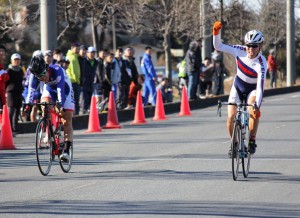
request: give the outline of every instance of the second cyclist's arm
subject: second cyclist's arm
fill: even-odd
[[[213,35],[213,42],[214,48],[218,51],[228,53],[234,56],[235,57],[242,55],[246,52],[244,46],[236,45],[231,45],[223,44],[221,40],[220,34],[216,35]]]
[[[266,75],[267,67],[267,63],[265,58],[261,55],[260,56],[258,59],[260,64],[261,69],[259,73],[258,74],[257,80],[256,93],[256,103],[258,107],[259,108],[260,108],[262,101],[263,97],[264,85]]]

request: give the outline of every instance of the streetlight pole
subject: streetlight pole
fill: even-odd
[[[294,82],[295,76],[295,29],[294,10],[294,0],[287,0],[287,30],[286,28],[287,37],[286,41],[287,47],[287,86],[292,86]]]
[[[57,36],[56,15],[56,0],[40,0],[40,28],[41,46],[41,50],[44,51],[50,49],[50,50],[54,50],[57,46]]]

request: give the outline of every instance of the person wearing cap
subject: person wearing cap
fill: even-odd
[[[3,65],[3,61],[5,54],[6,50],[5,46],[0,44],[0,114],[2,114],[3,105],[7,104],[6,103],[5,88],[5,84],[9,77],[6,70],[5,70]]]
[[[9,77],[9,78],[6,83],[7,103],[9,114],[9,118],[11,123],[11,127],[13,132],[14,133],[18,132],[18,121],[20,113],[20,109],[22,106],[22,99],[23,85],[22,85],[24,74],[22,69],[20,65],[21,63],[21,57],[18,53],[14,53],[11,57],[11,63],[8,68],[7,73]]]
[[[148,46],[145,48],[145,52],[142,58],[141,63],[141,71],[144,76],[145,74],[145,80],[143,90],[143,96],[145,99],[144,105],[146,106],[148,102],[147,101],[149,97],[149,93],[151,96],[151,102],[152,106],[155,106],[156,104],[156,89],[155,84],[156,86],[157,76],[151,58],[151,48],[152,47]]]
[[[94,80],[98,66],[98,62],[96,59],[96,50],[93,46],[89,47],[88,46],[87,53],[85,60],[85,69],[83,74],[82,75],[82,107],[84,115],[89,109],[91,102],[92,95],[94,90],[93,91],[93,86]]]
[[[68,68],[66,71],[67,74],[71,81],[74,93],[74,100],[75,106],[74,115],[78,115],[79,113],[80,107],[79,102],[81,90],[80,83],[81,79],[81,73],[79,61],[78,56],[79,56],[79,52],[80,44],[78,43],[72,43],[71,48],[67,53],[66,57],[70,60],[70,63]]]

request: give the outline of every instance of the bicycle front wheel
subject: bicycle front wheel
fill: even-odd
[[[232,170],[233,180],[236,181],[238,177],[239,167],[240,162],[239,149],[242,142],[241,139],[241,127],[239,124],[235,123],[234,125],[234,129],[231,142],[232,156],[231,154],[232,160]]]
[[[250,165],[251,155],[249,151],[248,153],[249,148],[249,144],[250,134],[249,126],[246,126],[245,129],[244,143],[246,151],[245,150],[246,156],[242,158],[242,165],[244,178],[247,178],[249,173]]]
[[[61,168],[64,173],[68,173],[70,170],[72,165],[73,157],[73,146],[74,145],[70,146],[69,151],[69,155],[70,159],[69,162],[66,162],[62,160],[60,160],[60,164]]]
[[[52,148],[50,133],[50,124],[48,120],[41,119],[38,123],[37,125],[36,132],[36,155],[38,167],[40,172],[43,176],[47,176],[49,173],[51,168],[52,160],[53,146]]]

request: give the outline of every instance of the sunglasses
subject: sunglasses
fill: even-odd
[[[248,48],[258,48],[260,46],[257,44],[250,44],[246,45]]]

